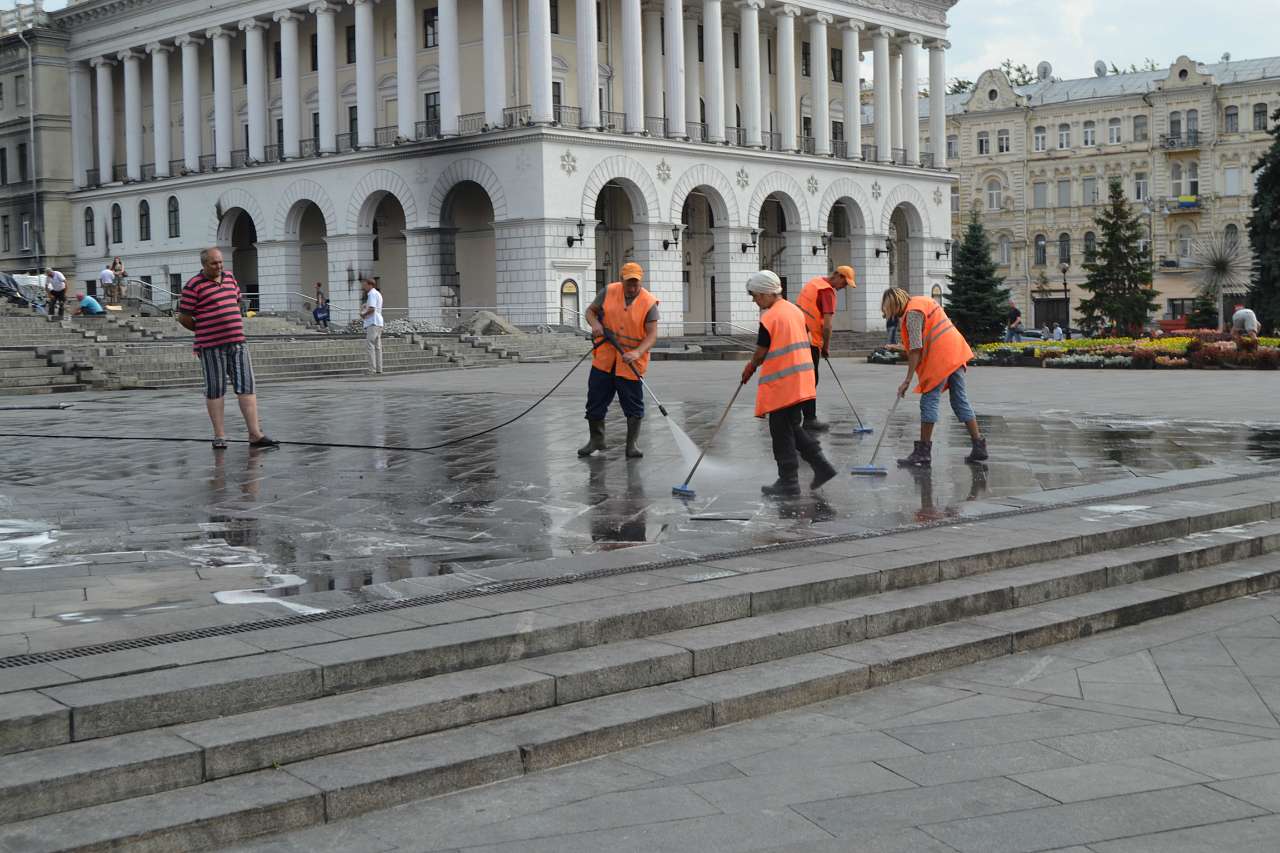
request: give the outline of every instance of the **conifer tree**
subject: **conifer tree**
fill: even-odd
[[[1080,302],[1078,308],[1083,326],[1090,328],[1104,323],[1113,326],[1121,333],[1135,334],[1144,326],[1151,312],[1158,309],[1157,292],[1152,289],[1152,266],[1150,252],[1140,249],[1140,241],[1144,236],[1144,228],[1139,217],[1129,207],[1119,180],[1111,180],[1108,203],[1094,220],[1099,233],[1096,250],[1083,263],[1088,278],[1080,287],[1091,295]]]
[[[1003,279],[996,275],[996,266],[991,255],[991,245],[975,210],[971,216],[963,239],[954,251],[950,291],[946,298],[948,316],[968,341],[976,343],[997,341],[1003,337],[1010,291],[1003,287]]]
[[[1271,117],[1271,134],[1274,141],[1254,167],[1255,187],[1252,203],[1253,210],[1247,224],[1250,246],[1253,257],[1250,302],[1265,331],[1269,333],[1280,326],[1280,108]]]

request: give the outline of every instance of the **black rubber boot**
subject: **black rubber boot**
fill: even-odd
[[[793,471],[786,474],[781,474],[775,483],[762,486],[761,490],[764,495],[771,497],[782,497],[799,496],[800,488],[797,473]]]
[[[899,466],[904,467],[927,468],[931,466],[931,454],[932,442],[915,441],[913,452],[907,457],[897,460]]]
[[[828,423],[818,420],[816,416],[804,419],[802,426],[805,431],[819,433],[828,431],[830,427]]]
[[[988,460],[987,442],[984,436],[983,438],[973,439],[971,453],[964,459],[968,463],[976,463]]]
[[[813,463],[814,477],[810,484],[810,490],[816,490],[836,476],[838,470],[823,456]]]
[[[602,451],[606,449],[605,438],[605,422],[602,420],[588,420],[589,426],[590,438],[587,444],[577,450],[579,457],[587,457],[592,455],[596,451]]]
[[[638,447],[636,443],[639,437],[641,430],[642,418],[634,417],[629,417],[627,420],[627,433],[625,454],[627,458],[643,458],[644,454]]]

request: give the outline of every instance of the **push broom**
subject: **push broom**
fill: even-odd
[[[874,432],[873,428],[866,426],[862,421],[845,390],[829,358],[830,357],[823,356],[837,385],[842,395],[846,401],[858,424],[853,430],[853,434],[869,434]]]
[[[677,497],[692,498],[696,496],[696,492],[689,484],[696,471],[727,417],[742,388],[747,383],[741,383],[736,389],[717,424],[690,471],[683,484],[672,487],[672,494]]]
[[[891,419],[901,398],[895,394],[894,400],[886,419],[885,425],[877,441],[868,464],[860,466],[854,466],[850,472],[855,475],[887,476],[888,472],[886,468],[874,464],[882,443],[887,432],[888,423]]]

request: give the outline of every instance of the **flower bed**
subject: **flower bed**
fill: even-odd
[[[1101,338],[985,344],[975,348],[974,364],[1004,366],[1041,366],[1055,368],[1174,369],[1197,368],[1260,369],[1280,369],[1280,338],[1243,339],[1238,345],[1228,334],[1209,330],[1190,330],[1174,336],[1154,338]]]

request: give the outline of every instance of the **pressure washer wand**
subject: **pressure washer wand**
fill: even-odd
[[[858,427],[854,430],[855,434],[867,434],[873,432],[872,428],[865,426],[857,412],[843,386],[835,369],[830,360],[830,358],[824,355],[823,357],[841,393],[858,423]]]
[[[644,389],[648,392],[653,399],[663,417],[669,417],[668,411],[657,396],[648,385],[633,365],[628,364],[628,366],[639,381]],[[624,352],[612,331],[604,327],[603,332],[605,338],[621,356]]]
[[[672,488],[673,495],[684,497],[694,497],[696,493],[689,484],[709,448],[728,416],[741,390],[747,384],[743,381],[736,389],[711,435],[705,444],[683,484]]]

